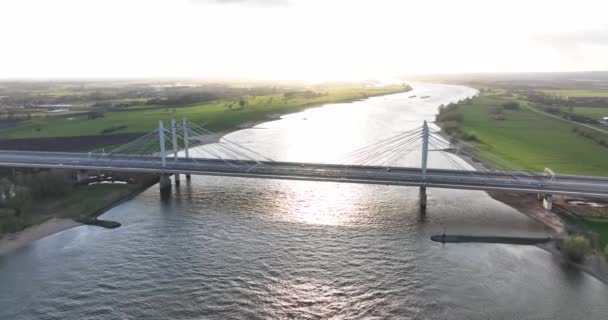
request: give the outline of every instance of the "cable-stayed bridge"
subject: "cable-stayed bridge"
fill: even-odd
[[[214,133],[183,118],[181,125],[172,119],[170,128],[165,128],[161,121],[159,128],[125,145],[109,150],[97,150],[86,153],[19,151],[0,150],[0,166],[78,169],[83,176],[87,170],[150,172],[161,174],[161,189],[170,186],[169,176],[174,175],[175,182],[179,183],[179,174],[196,174],[201,175],[356,183],[413,186],[420,187],[420,208],[426,208],[426,187],[494,191],[516,191],[543,194],[547,206],[551,206],[551,196],[556,194],[601,197],[608,197],[608,177],[599,177],[556,175],[549,170],[544,173],[531,173],[461,141],[447,141],[436,131],[431,130],[425,122],[421,127],[406,131],[346,154],[340,164],[330,164],[275,161],[249,148],[225,138],[216,143],[210,143],[208,136]],[[509,170],[488,170],[481,166],[476,170],[462,163],[457,155],[470,158],[474,161],[489,161]],[[454,169],[432,169],[427,167],[429,152],[439,152]],[[421,152],[421,167],[400,167],[395,164],[414,151]]]

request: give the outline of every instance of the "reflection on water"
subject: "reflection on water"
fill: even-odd
[[[210,177],[194,177],[173,190],[170,198],[161,200],[155,187],[105,214],[104,218],[123,222],[122,228],[111,230],[85,226],[54,235],[12,255],[0,258],[0,319],[342,319],[391,318],[434,319],[602,319],[608,312],[606,305],[607,287],[593,278],[564,266],[558,259],[535,247],[481,244],[441,245],[428,239],[445,228],[451,233],[514,235],[545,235],[548,229],[478,191],[430,189],[427,216],[423,223],[418,217],[416,188],[370,185]],[[350,104],[337,104],[289,115],[280,120],[230,134],[229,138],[279,160],[337,162],[349,151],[404,130],[419,126],[423,119],[432,120],[437,106],[472,94],[472,90],[457,86],[419,85],[413,93],[374,98]],[[444,157],[432,153],[430,164],[437,167],[449,166]],[[420,158],[412,153],[402,164],[418,165]],[[411,94],[431,96],[423,100],[406,98]]]

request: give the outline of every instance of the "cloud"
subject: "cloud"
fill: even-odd
[[[274,6],[285,6],[290,4],[290,0],[189,0],[193,3],[202,4],[200,3],[227,5],[242,5],[263,6],[271,7]]]

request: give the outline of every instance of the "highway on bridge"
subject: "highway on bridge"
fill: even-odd
[[[528,192],[561,195],[608,197],[608,177],[595,177],[559,175],[552,177],[546,175],[515,172],[464,171],[460,170],[428,169],[424,179],[420,168],[343,165],[329,164],[268,161],[260,161],[205,159],[167,159],[164,168],[160,156],[111,155],[75,153],[22,151],[0,151],[0,166],[21,167],[56,168],[96,170],[165,173],[174,173],[219,176],[338,182],[411,186],[424,186],[434,188],[462,189],[491,191],[495,190]]]

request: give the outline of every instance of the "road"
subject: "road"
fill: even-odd
[[[0,151],[0,166],[81,169],[141,172],[197,174],[202,175],[297,180],[412,186],[423,186],[438,188],[496,191],[519,191],[524,192],[584,196],[608,197],[608,177],[594,177],[558,175],[552,179],[546,175],[515,172],[490,172],[432,169],[428,170],[426,179],[422,179],[421,168],[340,165],[312,163],[235,161],[227,162],[215,159],[168,159],[164,168],[159,157],[153,156],[112,155],[52,152]]]

